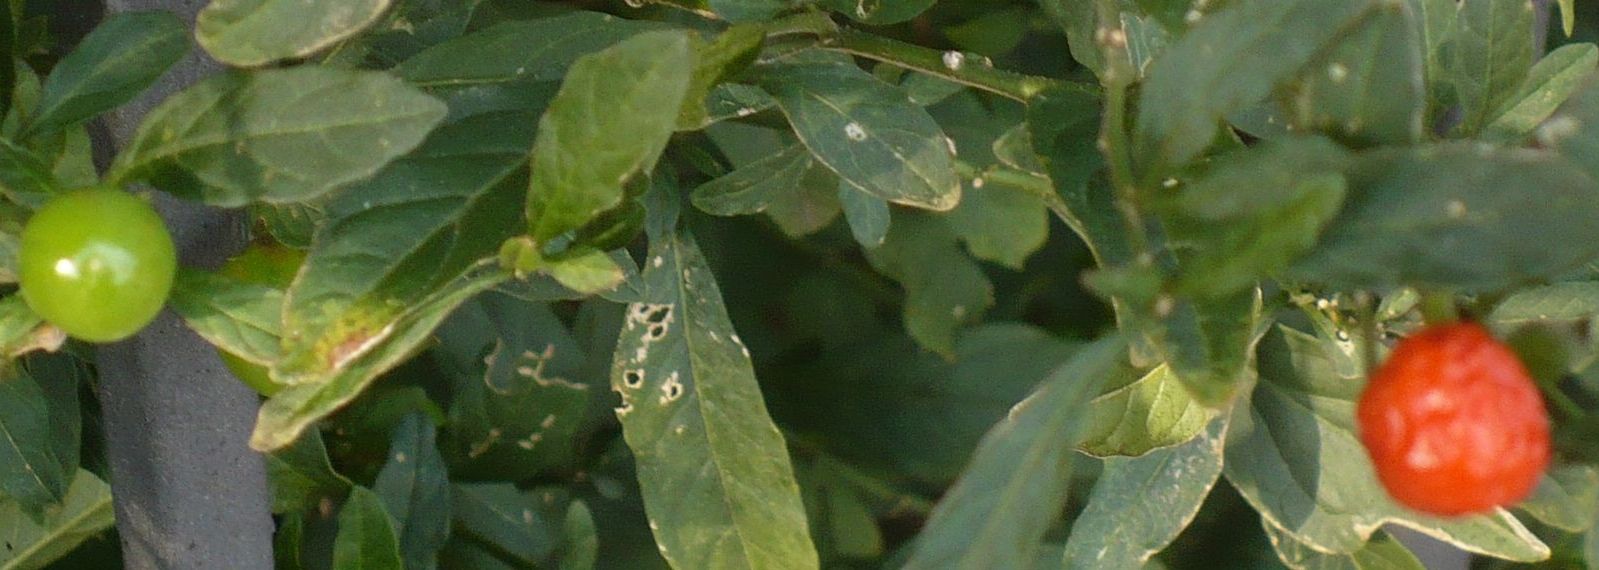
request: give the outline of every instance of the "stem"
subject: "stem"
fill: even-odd
[[[961,54],[932,49],[846,28],[842,28],[830,37],[824,37],[818,47],[887,63],[1025,102],[1033,96],[1051,87],[1062,84],[1075,85],[1053,79],[1027,75],[993,68],[988,61],[969,61],[963,53],[958,58],[947,54]]]
[[[1126,35],[1115,18],[1120,12],[1115,0],[1097,0],[1097,10],[1100,21],[1095,38],[1105,58],[1105,67],[1101,76],[1105,100],[1100,146],[1108,167],[1109,177],[1116,195],[1116,203],[1123,216],[1135,263],[1153,262],[1149,255],[1150,248],[1142,214],[1139,209],[1139,191],[1131,156],[1126,111],[1128,101],[1127,90],[1134,77],[1126,45]]]
[[[1431,290],[1423,292],[1419,308],[1425,322],[1429,325],[1436,325],[1452,323],[1460,320],[1454,294],[1446,291]]]

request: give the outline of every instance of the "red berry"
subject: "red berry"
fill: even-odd
[[[1461,323],[1430,327],[1399,342],[1387,361],[1375,371],[1359,402],[1357,412],[1360,435],[1382,484],[1396,501],[1420,512],[1448,516],[1479,513],[1520,501],[1535,489],[1550,459],[1549,421],[1540,393],[1519,358],[1479,324]]]

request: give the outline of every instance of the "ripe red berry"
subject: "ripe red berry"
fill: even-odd
[[[1424,513],[1448,516],[1478,513],[1520,501],[1535,489],[1550,459],[1549,422],[1541,395],[1519,358],[1478,323],[1460,323],[1430,327],[1399,342],[1387,361],[1376,370],[1358,403],[1357,418],[1361,437],[1383,486],[1397,502]]]

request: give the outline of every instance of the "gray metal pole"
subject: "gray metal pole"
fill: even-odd
[[[266,569],[272,566],[270,501],[263,458],[246,446],[259,404],[253,392],[231,377],[211,348],[168,310],[137,337],[99,349],[100,387],[116,516],[127,569]],[[156,205],[173,233],[182,264],[213,268],[245,245],[244,220],[235,214],[157,195]],[[220,68],[197,49],[140,100],[107,116],[104,124],[112,140],[97,140],[97,146],[125,144],[149,109],[169,95]],[[158,9],[174,12],[191,22],[206,0],[107,0],[108,12]]]

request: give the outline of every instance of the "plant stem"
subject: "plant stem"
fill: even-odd
[[[936,50],[842,27],[830,37],[823,37],[818,47],[876,60],[938,77],[1024,102],[1033,96],[1055,85],[1076,85],[1054,79],[1027,75],[995,68],[985,59],[978,61],[959,52]]]

